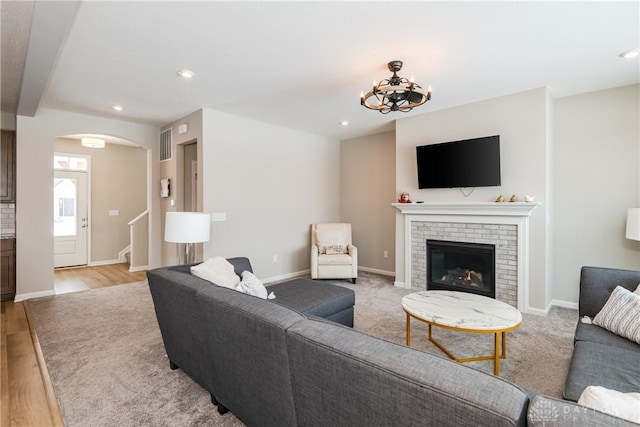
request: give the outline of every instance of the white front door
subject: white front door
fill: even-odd
[[[87,207],[87,172],[55,170],[54,175],[54,189],[53,206],[54,228],[54,267],[61,267],[81,265],[87,265],[87,244],[89,221]]]

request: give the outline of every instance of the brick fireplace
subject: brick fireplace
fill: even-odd
[[[427,238],[426,243],[427,250],[426,259],[426,290],[444,290],[468,292],[489,297],[495,299],[495,265],[495,245],[472,242],[446,241],[431,239]],[[412,268],[414,275],[419,268]],[[418,257],[412,256],[414,260]]]
[[[415,203],[407,204],[393,203],[395,207],[403,213],[404,221],[405,288],[427,289],[427,240],[431,240],[478,244],[495,246],[495,298],[511,305],[525,313],[528,306],[529,268],[529,215],[541,203],[467,203],[455,204]]]

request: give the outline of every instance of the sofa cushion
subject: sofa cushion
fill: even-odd
[[[624,288],[618,286],[613,291],[607,302],[593,320],[593,323],[606,329],[618,335],[640,344],[640,296]]]
[[[237,289],[240,282],[240,278],[234,271],[234,266],[224,258],[219,256],[216,256],[208,259],[202,263],[191,267],[191,273],[196,276],[220,286],[233,289]]]
[[[307,279],[295,279],[286,282],[268,286],[266,290],[275,292],[276,297],[273,301],[274,303],[285,306],[300,312],[306,315],[311,315],[326,318],[353,307],[355,303],[355,293],[350,289],[340,286],[324,282]],[[351,321],[349,326],[353,326],[353,320],[351,317]]]
[[[342,254],[346,253],[347,249],[346,246],[342,245],[332,245],[330,246],[326,246],[325,249],[324,253],[328,255],[335,255]]]
[[[263,283],[252,273],[248,271],[244,271],[241,275],[242,280],[239,285],[239,289],[244,293],[264,299],[267,299],[269,295]]]
[[[300,313],[258,298],[253,298],[230,289],[215,286],[201,288],[197,296],[197,310],[202,313],[200,333],[204,336],[207,343],[207,352],[194,361],[206,364],[209,374],[212,393],[218,402],[227,408],[247,425],[291,426],[295,424],[295,415],[285,334],[288,327],[304,319]]]
[[[578,401],[578,404],[640,424],[640,393],[624,393],[598,386],[590,386],[585,389]]]
[[[524,426],[529,399],[526,393],[515,385],[496,377],[440,357],[392,343],[324,320],[309,319],[292,326],[287,332],[298,425],[355,426],[391,425],[404,426]]]
[[[321,254],[327,254],[327,248],[337,246],[342,247],[342,253],[344,253],[349,242],[348,241],[347,230],[341,223],[334,226],[331,224],[324,224],[324,228],[320,229],[316,229],[316,240]]]
[[[565,385],[564,394],[565,399],[577,402],[586,387],[593,385],[600,386],[626,393],[640,391],[640,349],[632,350],[599,343],[584,341],[579,341],[575,344]]]
[[[203,321],[197,308],[197,292],[202,289],[214,287],[208,282],[190,274],[188,266],[177,266],[173,267],[153,269],[147,272],[147,277],[157,319],[169,361],[178,366],[186,373],[205,388],[210,389],[208,370],[205,364],[198,362],[206,352],[206,340],[201,332]]]
[[[640,345],[623,337],[617,335],[599,326],[585,323],[579,321],[577,325],[574,339],[577,341],[589,341],[617,347],[635,351],[640,351]]]
[[[635,290],[640,280],[640,271],[584,266],[581,270],[579,301],[579,317],[588,316],[593,318],[601,309],[607,301],[611,293],[617,286],[621,286],[631,291]]]
[[[346,254],[338,254],[332,255],[326,254],[328,255],[318,255],[318,265],[351,265],[353,261],[350,255]]]
[[[623,419],[597,411],[593,409],[578,405],[572,402],[559,400],[540,395],[537,395],[529,405],[527,417],[529,427],[576,427],[580,426],[601,427],[637,427],[637,425]]]

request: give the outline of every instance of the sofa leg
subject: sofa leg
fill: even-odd
[[[352,283],[355,284],[356,284],[356,278],[352,278]]]
[[[169,361],[170,365],[170,369],[173,370],[179,369],[179,366],[175,364],[175,363],[170,360]]]
[[[212,393],[211,395],[211,400],[214,405],[217,406],[217,410],[220,415],[223,415],[229,411],[228,409],[218,402],[214,395]]]

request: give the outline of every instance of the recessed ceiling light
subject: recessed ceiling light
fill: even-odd
[[[349,121],[345,120],[343,120],[338,123],[338,124],[342,126],[347,126],[349,123]]]
[[[621,53],[618,55],[622,58],[629,59],[637,57],[639,54],[639,49],[637,48],[635,49],[629,50]]]
[[[177,71],[178,75],[185,79],[189,79],[193,77],[195,74],[195,73],[189,70],[188,70],[185,69]]]
[[[124,107],[120,105],[112,105],[112,107],[111,108],[116,111],[123,111],[124,109]]]

